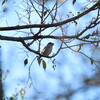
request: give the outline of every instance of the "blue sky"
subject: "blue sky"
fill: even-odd
[[[80,54],[72,51],[69,49],[61,50],[57,56],[55,58],[55,62],[56,66],[55,70],[51,67],[53,66],[52,61],[53,59],[42,58],[46,61],[47,65],[46,72],[42,67],[42,65],[38,66],[37,60],[35,60],[31,67],[31,75],[33,83],[33,87],[29,88],[28,85],[25,87],[28,77],[28,67],[32,61],[36,56],[35,54],[28,52],[22,45],[22,44],[15,42],[4,41],[0,41],[2,53],[2,62],[4,77],[3,75],[4,78],[7,72],[5,71],[9,70],[9,74],[8,72],[6,79],[2,82],[4,82],[5,92],[8,97],[15,93],[19,92],[19,91],[22,87],[26,89],[25,99],[23,100],[29,100],[27,99],[34,100],[32,99],[34,95],[36,95],[40,98],[37,100],[43,100],[52,98],[52,96],[57,94],[58,93],[62,93],[66,91],[67,93],[68,88],[76,89],[82,86],[82,78],[85,77],[90,76],[96,72],[95,68],[92,64],[91,66],[90,60],[86,58]],[[0,8],[7,7],[8,7],[8,12],[6,13],[1,13],[0,17],[1,15],[0,22],[1,20],[0,26],[8,26],[13,25],[22,24],[22,21],[18,21],[18,17],[15,12],[16,9],[19,10],[17,5],[19,4],[19,1],[14,3],[9,1],[4,5]],[[80,12],[84,11],[80,8],[82,8],[81,4],[85,5],[80,0],[75,3],[75,6],[70,6],[71,3],[65,4],[59,11],[59,13],[65,17],[67,13],[68,15],[71,10],[75,16],[80,10]],[[70,23],[70,28],[69,26],[68,31],[66,28],[66,34],[72,34],[76,32],[80,29],[80,30],[85,26],[87,21],[96,13],[94,12],[91,13],[81,19],[79,19],[79,25],[77,26],[73,25],[75,24]],[[92,96],[87,96],[87,98],[90,98],[96,94],[94,92],[93,94],[92,89],[90,91],[83,93],[82,92],[76,93],[73,97],[72,95],[72,100],[77,100],[78,97],[79,99],[80,100],[84,100],[84,98],[86,94],[90,94]],[[57,40],[53,40],[49,39],[50,40],[44,40],[42,43],[41,50],[46,45],[48,41],[51,41],[55,43],[53,50],[51,55],[56,52],[57,49],[61,41]],[[17,36],[20,34],[15,34],[19,32],[17,31],[11,31],[7,32],[0,32],[0,36],[4,34],[10,36]],[[82,51],[91,56],[92,52],[91,51],[91,47],[88,45],[82,47]],[[27,51],[29,58],[28,56],[29,61],[28,65],[24,66],[24,61],[27,57],[25,51]],[[54,32],[54,33],[58,35],[62,33],[58,30]],[[46,33],[50,31],[53,29],[51,29],[46,31],[42,34],[48,34]],[[77,41],[73,41],[72,44],[75,43],[73,44],[80,43]],[[33,21],[34,19],[38,17],[34,15]],[[47,5],[51,6],[53,4],[51,3]],[[68,11],[64,12],[66,11],[63,9],[68,9]],[[27,32],[30,30],[22,30]],[[99,90],[94,90],[98,93]],[[88,31],[92,33],[93,30]],[[99,53],[100,55],[100,51],[96,51]],[[100,59],[99,55],[97,59]],[[34,48],[38,47],[36,46],[36,44]],[[12,5],[13,3],[13,6],[9,6]],[[24,34],[21,35],[24,36]],[[79,7],[77,6],[80,5]],[[37,93],[40,92],[42,93]]]

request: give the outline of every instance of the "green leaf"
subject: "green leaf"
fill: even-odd
[[[43,68],[45,71],[46,67],[46,63],[43,59],[42,61]]]
[[[24,100],[24,96],[23,95],[21,96],[22,100]]]
[[[10,97],[10,100],[15,100],[14,97]]]
[[[42,59],[39,57],[37,59],[39,66],[41,63]]]

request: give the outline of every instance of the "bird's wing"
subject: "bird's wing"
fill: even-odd
[[[46,45],[42,51],[42,53],[44,53],[47,47]]]

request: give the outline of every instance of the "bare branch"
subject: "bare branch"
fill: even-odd
[[[97,9],[99,9],[95,7],[98,7],[100,4],[99,0],[97,3],[92,6],[92,7],[80,14],[76,16],[61,22],[56,23],[52,24],[36,24],[30,25],[26,25],[18,26],[20,25],[8,27],[1,27],[0,30],[1,31],[16,30],[21,29],[36,28],[44,28],[55,27],[66,24],[79,18],[80,18],[90,12],[94,10],[96,8]]]

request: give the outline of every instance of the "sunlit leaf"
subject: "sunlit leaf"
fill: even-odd
[[[59,3],[63,3],[65,1],[63,0],[55,0]]]
[[[78,45],[78,47],[76,51],[77,52],[79,52],[81,49],[81,45]]]
[[[42,61],[43,68],[45,71],[46,67],[46,63],[43,59]]]
[[[20,92],[20,94],[24,95],[25,93],[25,89],[21,89]]]

